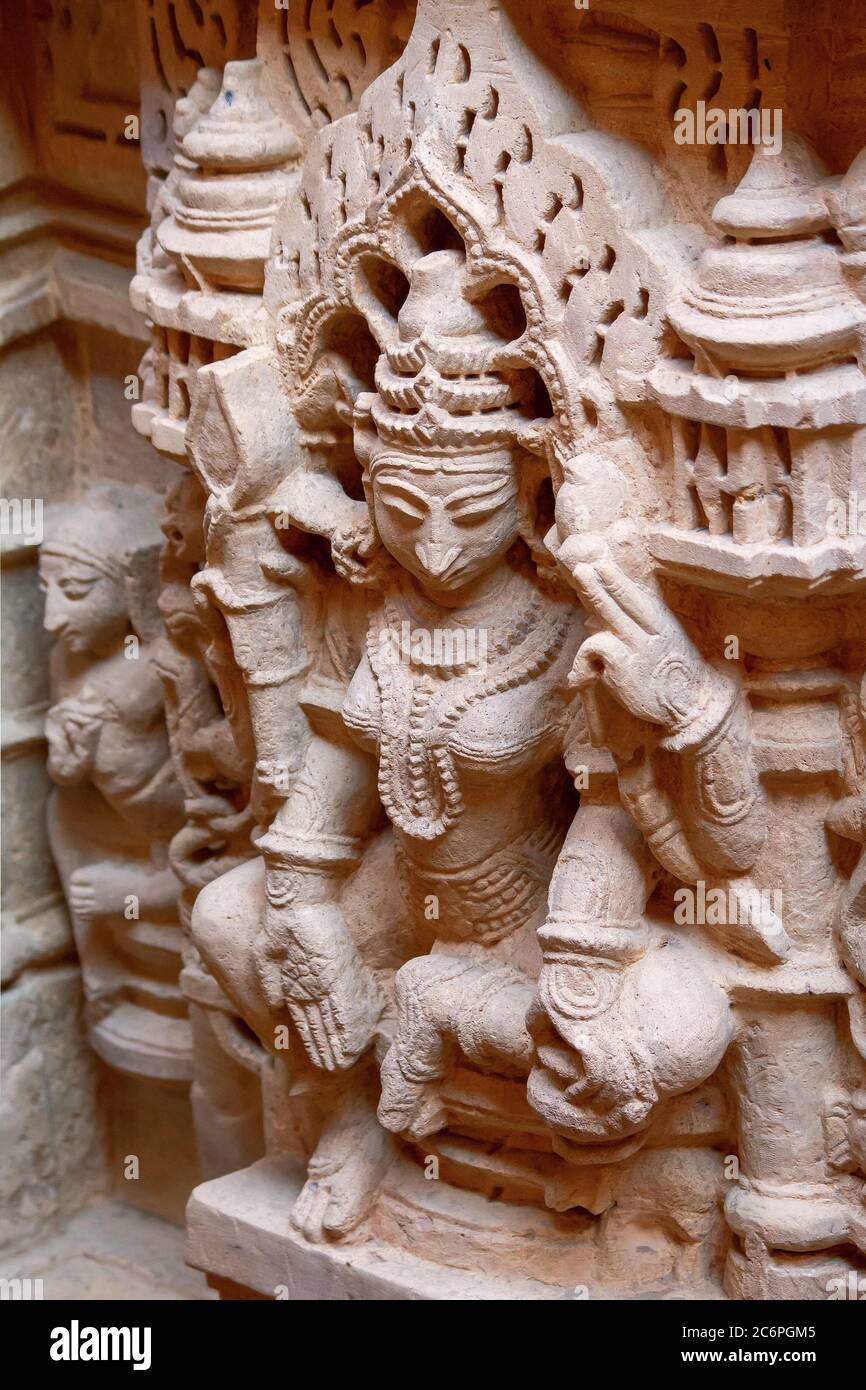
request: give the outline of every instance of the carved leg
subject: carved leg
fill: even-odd
[[[555,1132],[581,1145],[622,1139],[646,1129],[659,1102],[669,1096],[684,1094],[711,1076],[723,1059],[735,1031],[735,1019],[726,994],[706,964],[698,941],[694,944],[673,933],[657,933],[644,957],[619,972],[580,971],[553,961],[541,978],[538,1006],[533,1009],[530,1024],[537,1047],[537,1061],[528,1082],[528,1102]]]
[[[292,1224],[310,1241],[317,1242],[327,1238],[339,1240],[350,1234],[370,1211],[385,1174],[393,1158],[392,1142],[377,1121],[369,1068],[357,1067],[334,1084],[331,1096],[331,1108],[308,1166],[308,1178],[295,1202],[291,1215]]]
[[[646,1129],[661,1099],[687,1092],[710,1076],[722,1059],[735,1031],[727,995],[698,941],[690,942],[680,932],[650,930],[643,914],[655,872],[633,823],[620,806],[582,805],[569,832],[551,884],[548,921],[539,934],[545,957],[529,1024],[536,1044],[536,1060],[527,1085],[528,1102],[554,1132],[579,1145],[622,1140]]]
[[[447,1117],[438,1092],[457,1050],[482,1065],[502,1063],[521,1074],[529,1073],[533,1048],[524,1024],[534,985],[520,973],[496,961],[480,962],[439,953],[409,961],[396,975],[398,1032],[381,1068],[382,1093],[378,1117],[386,1129],[418,1139],[442,1129]]]
[[[255,1041],[242,1034],[237,1020],[227,1012],[190,1002],[195,1074],[191,1095],[200,1165],[204,1179],[213,1178],[248,1166],[262,1156],[263,1148],[260,1068],[265,1054]]]
[[[264,863],[259,857],[247,861],[206,885],[198,895],[191,915],[191,937],[208,971],[238,1014],[256,1034],[265,1049],[273,1051],[277,1027],[289,1025],[288,1013],[283,1017],[275,1016],[269,1007],[256,966],[254,944],[264,900]]]

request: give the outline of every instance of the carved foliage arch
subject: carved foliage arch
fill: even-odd
[[[481,6],[424,0],[402,57],[368,88],[357,111],[321,131],[310,146],[297,191],[276,223],[265,297],[275,320],[283,371],[293,395],[302,397],[328,344],[330,325],[347,316],[364,322],[382,352],[395,331],[400,291],[414,260],[443,245],[461,245],[479,292],[508,285],[518,293],[526,327],[511,344],[512,365],[534,368],[549,395],[553,415],[544,437],[555,488],[562,479],[561,462],[576,452],[626,432],[618,400],[639,398],[641,377],[663,349],[672,263],[695,254],[686,231],[672,259],[664,203],[650,159],[633,143],[588,129],[579,107],[564,110],[551,78],[505,28],[506,20]],[[368,267],[379,267],[373,284]]]

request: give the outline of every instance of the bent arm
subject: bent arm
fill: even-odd
[[[678,748],[682,761],[682,805],[683,827],[697,859],[717,873],[742,873],[752,868],[763,845],[767,830],[766,796],[758,775],[752,751],[752,733],[747,696],[738,686],[720,682],[719,695],[720,715],[710,732],[699,734],[694,740],[680,739]]]
[[[383,1005],[376,982],[354,943],[339,902],[342,883],[358,862],[365,841],[379,814],[375,763],[343,736],[314,734],[307,747],[303,765],[269,832],[259,843],[265,855],[267,902],[256,949],[257,965],[271,1008],[278,1013],[287,1007],[312,1063],[330,1071],[349,1067],[371,1042]]]

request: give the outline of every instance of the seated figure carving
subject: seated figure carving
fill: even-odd
[[[40,573],[46,599],[45,624],[56,640],[53,658],[53,703],[47,718],[50,774],[57,785],[49,806],[49,836],[67,898],[82,964],[91,1040],[104,1059],[122,1070],[174,1080],[190,1079],[190,1044],[186,1005],[177,982],[182,936],[177,917],[177,881],[167,858],[172,835],[183,823],[182,797],[170,756],[157,654],[161,623],[156,601],[161,533],[153,501],[129,486],[106,483],[93,486],[79,503],[67,506],[41,546]]]
[[[384,1129],[419,1138],[442,1126],[446,1110],[439,1090],[458,1052],[475,1067],[513,1078],[526,1077],[533,1050],[524,1022],[540,960],[537,939],[549,878],[576,802],[560,756],[571,696],[566,679],[583,633],[573,597],[554,580],[541,541],[549,523],[544,465],[534,453],[533,374],[484,370],[491,351],[504,349],[502,335],[490,327],[491,306],[477,302],[460,252],[444,249],[419,260],[399,320],[399,342],[379,362],[376,393],[360,394],[354,406],[354,436],[369,505],[368,525],[334,535],[334,556],[341,573],[377,585],[366,611],[355,602],[346,608],[356,647],[337,708],[326,716],[311,691],[302,696],[314,733],[297,781],[260,846],[269,857],[268,902],[257,948],[258,970],[275,1017],[288,1012],[313,1066],[323,1073],[348,1074],[293,1216],[310,1234],[349,1230],[368,1207],[393,1152]],[[395,961],[384,971],[357,946],[352,920],[340,907],[341,882],[386,817],[401,896],[403,967],[394,985]],[[376,1121],[376,1082],[364,1060],[369,1048],[384,1061]],[[360,1131],[376,1154],[358,1181]],[[217,884],[200,898],[198,921],[203,923]],[[354,1144],[346,1142],[346,1113],[357,1113]],[[346,1162],[334,1168],[335,1146]]]

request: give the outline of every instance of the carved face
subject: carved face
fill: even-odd
[[[129,624],[126,597],[120,583],[81,561],[60,555],[43,553],[40,559],[40,579],[45,598],[45,626],[70,652],[103,654],[127,632]]]
[[[435,598],[458,594],[494,568],[520,534],[517,472],[493,468],[488,471],[454,469],[425,472],[396,460],[380,464],[373,475],[372,488],[376,525],[384,545],[399,564],[415,576],[426,593]]]

